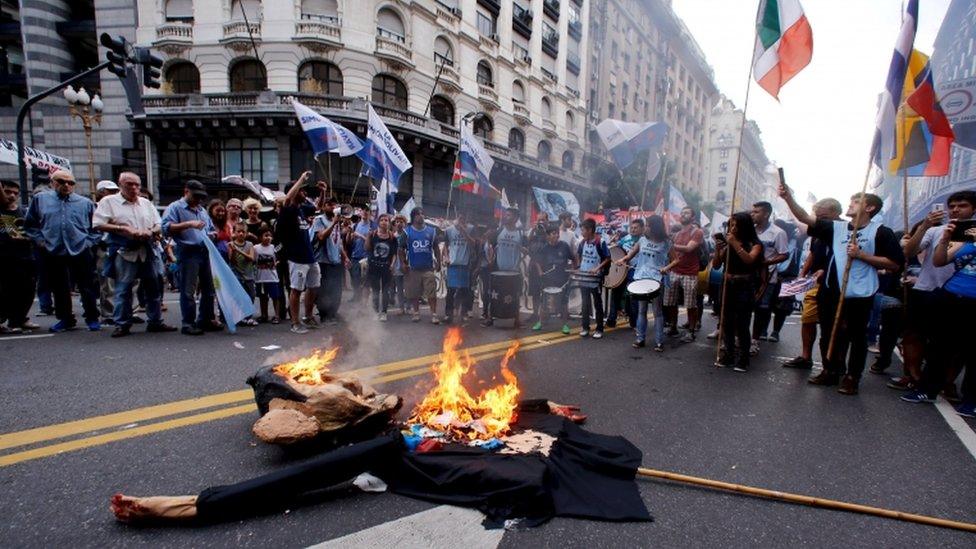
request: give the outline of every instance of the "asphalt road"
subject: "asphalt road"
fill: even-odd
[[[137,528],[117,524],[108,509],[109,496],[119,491],[136,495],[194,494],[204,487],[247,479],[300,459],[256,442],[249,430],[255,418],[243,380],[263,364],[334,342],[342,347],[341,369],[362,369],[382,390],[404,395],[407,411],[431,382],[424,366],[438,352],[444,328],[393,316],[385,326],[366,316],[360,322],[296,336],[283,324],[199,337],[137,334],[121,340],[80,331],[49,337],[0,338],[0,390],[5,398],[0,413],[0,533],[4,547],[103,547],[107,546],[202,547],[251,546],[304,547],[410,517],[438,506],[390,494],[341,493],[328,501],[246,521],[192,528]],[[481,328],[473,324],[465,330],[465,345],[486,356],[478,370],[490,377],[508,338],[520,337],[525,348],[513,364],[525,396],[580,404],[589,416],[587,427],[596,432],[624,435],[644,451],[644,466],[709,478],[961,520],[976,521],[976,461],[934,406],[902,404],[883,378],[867,374],[857,398],[805,384],[806,373],[781,368],[776,357],[796,355],[799,330],[790,323],[780,344],[767,344],[746,375],[710,366],[715,349],[704,339],[692,344],[670,343],[665,353],[631,349],[629,330],[617,330],[600,341],[550,333],[534,334],[527,329]],[[641,480],[641,491],[655,522],[623,525],[558,518],[538,528],[504,532],[499,545],[506,547],[932,546],[976,547],[976,535],[858,515],[785,504],[668,483]],[[453,547],[464,537],[455,529],[439,524],[437,543]],[[169,294],[169,321],[176,323],[176,306]],[[283,347],[278,352],[260,349],[269,344]],[[54,319],[36,319],[45,326]]]

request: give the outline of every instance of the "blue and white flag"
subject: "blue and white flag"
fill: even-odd
[[[228,331],[232,333],[236,332],[236,325],[243,320],[255,314],[253,301],[237,279],[230,267],[221,256],[214,243],[208,238],[203,238],[209,254],[209,261],[215,293],[226,323]]]
[[[682,209],[687,208],[687,203],[680,190],[673,185],[669,184],[668,201],[667,211],[676,216],[680,215]]]
[[[490,174],[494,164],[493,160],[477,137],[475,137],[469,125],[461,124],[459,150],[452,181],[452,186],[468,192],[487,197],[499,197],[499,192],[490,183]]]
[[[395,193],[398,189],[398,182],[401,175],[413,166],[395,139],[382,120],[370,104],[368,104],[367,137],[362,149],[357,153],[364,165],[362,173],[374,179],[380,180],[386,178]]]
[[[634,162],[640,154],[660,148],[668,131],[668,125],[662,122],[631,123],[613,119],[606,119],[595,128],[599,136],[619,169],[624,170]]]
[[[394,215],[397,213],[394,207],[394,202],[396,194],[394,190],[390,187],[389,181],[384,178],[378,190],[374,186],[375,196],[376,214],[381,215],[385,214]]]
[[[413,197],[411,196],[400,210],[399,214],[409,219],[412,210],[417,207],[416,203]]]
[[[897,149],[896,145],[897,137],[896,120],[898,109],[901,104],[905,79],[916,33],[918,16],[918,0],[908,0],[902,24],[891,60],[884,90],[879,99],[879,105],[876,121],[876,130],[872,148],[874,163],[883,170],[887,169],[890,161],[896,157]]]
[[[363,148],[363,143],[353,132],[341,125],[335,123],[295,100],[292,103],[301,126],[312,146],[315,156],[325,153],[336,152],[339,156],[344,157],[355,154]]]

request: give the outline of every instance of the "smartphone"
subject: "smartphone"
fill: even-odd
[[[717,241],[722,242],[726,242],[726,238],[725,234],[721,233],[717,233],[712,237]]]
[[[945,210],[945,204],[944,204],[940,202],[938,203],[934,203],[932,206],[931,211],[934,212],[944,212]]]
[[[953,221],[955,228],[950,236],[950,240],[956,242],[976,242],[976,219],[971,219],[967,220],[961,220]]]

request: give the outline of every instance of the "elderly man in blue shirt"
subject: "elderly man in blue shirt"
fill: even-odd
[[[186,184],[183,198],[170,204],[166,209],[162,218],[162,230],[164,235],[171,236],[176,244],[176,253],[179,272],[180,302],[182,321],[181,333],[188,335],[201,335],[206,331],[219,331],[223,326],[214,319],[214,285],[209,260],[209,255],[204,240],[215,233],[215,228],[206,210],[202,204],[208,196],[203,184],[195,180],[188,180]],[[199,313],[198,315],[195,291],[198,287],[200,292]]]
[[[99,331],[101,327],[97,305],[98,291],[95,273],[95,256],[92,247],[100,235],[93,230],[92,223],[95,206],[92,201],[74,193],[76,181],[70,172],[59,170],[51,175],[52,190],[37,194],[30,203],[24,222],[25,233],[37,244],[41,261],[41,267],[45,272],[54,300],[57,321],[49,330],[55,333],[75,328],[77,323],[72,310],[71,285],[76,285],[80,293],[86,325],[90,331]]]

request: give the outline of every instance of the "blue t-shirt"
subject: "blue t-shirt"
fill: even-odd
[[[584,240],[579,244],[577,253],[580,259],[579,270],[586,272],[595,269],[605,259],[609,257],[609,250],[606,244],[598,236],[590,240]]]
[[[668,264],[670,243],[666,240],[661,242],[654,242],[642,236],[639,241],[640,250],[632,260],[635,266],[634,273],[634,280],[651,279],[661,282],[662,278],[661,270]]]
[[[957,253],[953,261],[956,271],[948,281],[944,284],[944,289],[955,294],[972,299],[976,299],[976,244],[970,242],[965,244]]]
[[[496,262],[497,268],[501,271],[518,271],[521,258],[521,254],[525,239],[524,234],[521,229],[514,229],[510,230],[503,227],[497,234],[495,243],[496,249]]]
[[[366,257],[368,255],[365,247],[365,240],[361,238],[353,237],[350,255],[353,260],[359,260]],[[371,229],[370,223],[363,221],[359,221],[354,228],[355,233],[364,237],[368,236]]]
[[[463,234],[456,227],[452,226],[445,231],[445,236],[448,246],[448,250],[450,265],[455,266],[466,266],[469,264],[471,255],[470,243],[467,237]]]
[[[433,269],[433,249],[436,233],[434,227],[426,226],[422,229],[416,229],[412,225],[408,225],[405,229],[403,235],[403,241],[405,245],[407,262],[412,270],[427,271]]]
[[[324,241],[319,241],[316,236],[318,233],[331,227],[335,221],[331,221],[323,214],[316,217],[313,221],[310,230],[310,235],[313,240],[314,258],[316,262],[337,265],[342,263],[341,249],[342,243],[341,231],[338,226],[333,230]]]

